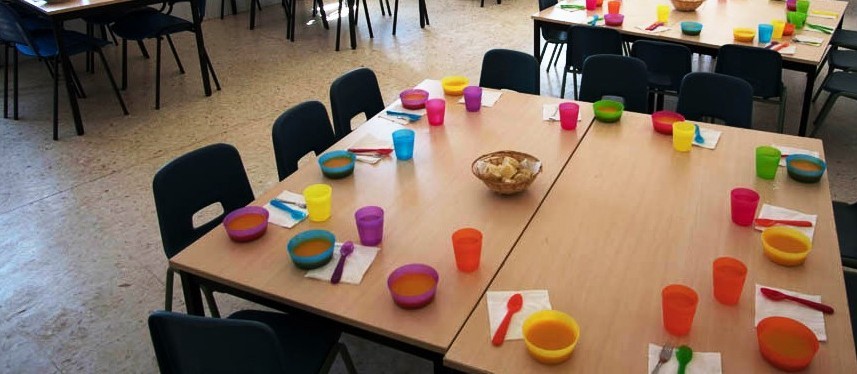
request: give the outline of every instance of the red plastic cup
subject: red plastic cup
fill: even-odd
[[[586,0],[586,9],[591,11],[592,10],[596,10],[597,5],[598,1],[596,0]]]
[[[444,99],[437,98],[426,101],[426,106],[428,121],[430,125],[435,126],[443,125],[444,121],[445,109],[445,105],[446,103]]]
[[[751,189],[745,188],[736,188],[731,191],[731,207],[732,221],[736,224],[742,226],[750,226],[753,222],[760,197],[758,193]]]
[[[560,122],[562,129],[567,130],[572,130],[576,129],[578,121],[579,109],[579,105],[575,103],[569,102],[561,103],[558,105],[560,117]]]
[[[474,272],[479,266],[481,256],[482,238],[482,233],[478,230],[471,228],[462,228],[453,233],[452,238],[454,252],[455,256],[456,264],[459,270],[465,272]]]
[[[682,336],[687,335],[690,331],[698,302],[698,294],[692,289],[683,285],[673,284],[665,287],[662,291],[662,301],[663,323],[666,330],[673,335],[678,336]]]
[[[607,6],[608,4],[608,13],[611,14],[619,14],[620,9],[621,5],[621,1],[618,1],[614,0],[612,1],[608,1]]]
[[[361,244],[369,246],[374,246],[380,244],[383,237],[384,211],[381,207],[375,206],[366,206],[359,209],[355,212],[355,219]]]
[[[747,272],[747,267],[741,261],[731,257],[719,257],[713,263],[713,289],[714,297],[721,303],[727,305],[736,305],[740,299]]]

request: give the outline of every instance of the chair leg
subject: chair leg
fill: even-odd
[[[57,57],[52,59],[53,63],[53,69],[56,73],[53,80],[53,139],[58,141],[58,99],[59,87],[58,82],[59,74],[58,65],[59,61],[59,57]]]
[[[557,53],[559,45],[555,44],[551,55],[547,65],[546,72],[550,69],[552,62],[560,57]]]
[[[664,106],[665,98],[665,94],[661,92],[661,93],[656,94],[656,105],[655,110],[659,110],[657,111],[663,110]]]
[[[118,46],[119,45],[118,40],[115,34],[112,29],[108,25],[107,29],[113,42],[114,46]]]
[[[221,90],[221,86],[214,69],[209,56],[208,56],[206,51],[205,56],[207,65],[210,71],[217,90],[219,91]]]
[[[174,276],[174,270],[168,267],[166,273],[165,304],[165,311],[172,311],[173,292]]]
[[[19,62],[17,49],[13,49],[13,119],[18,121],[19,117]]]
[[[160,83],[161,69],[161,53],[162,37],[158,37],[156,43],[156,89],[155,108],[157,111],[160,107],[160,87],[161,81]]]
[[[151,57],[150,56],[145,45],[142,40],[138,40],[137,43],[141,53],[142,54],[144,58],[148,59]]]
[[[96,52],[98,54],[105,71],[115,95],[125,115],[130,114],[123,99],[116,84],[116,82],[109,67],[106,59],[101,49],[97,47]]]
[[[831,94],[826,101],[820,113],[813,122],[814,128],[809,137],[815,137],[816,133],[821,127],[824,121],[838,98],[841,94],[837,93],[835,94]]]
[[[553,66],[556,67],[560,56],[562,54],[565,44],[559,44],[559,48],[557,54],[557,56],[553,63]]]
[[[369,16],[368,6],[366,0],[363,0],[364,14],[365,14],[368,30],[369,30],[370,38],[374,38],[373,32],[371,24],[371,20]]]
[[[338,15],[337,20],[336,40],[335,45],[335,51],[339,51],[340,50],[341,28],[341,18],[342,4],[343,0],[339,0],[339,4],[337,14]]]
[[[9,80],[9,75],[8,77],[9,69],[9,48],[10,48],[8,43],[4,43],[4,61],[3,65],[4,71],[4,94],[3,98],[4,102],[4,107],[3,118],[9,118],[8,114],[9,110],[8,92]]]
[[[576,71],[573,71],[572,73],[574,93],[574,97],[573,95],[574,100],[578,100],[579,99],[578,92],[578,87],[577,76]]]
[[[484,7],[484,0],[481,0],[480,7]]]
[[[784,125],[785,109],[787,98],[787,89],[783,84],[782,92],[780,100],[778,118],[778,129],[779,133],[784,133]]]
[[[540,63],[542,62],[549,42],[545,41],[545,42],[541,51],[537,57],[537,61]]]
[[[201,287],[202,292],[208,304],[211,315],[214,318],[220,318],[221,316],[215,300],[212,291],[206,287]]]
[[[85,54],[85,71],[91,73],[93,72],[92,67],[94,60],[94,56],[92,56],[92,52],[88,51]],[[92,23],[86,22],[85,29],[86,35],[90,37],[94,37],[94,26]]]
[[[225,0],[221,0],[220,9],[220,18],[221,20],[224,19],[225,11]]]
[[[253,2],[255,2],[258,9],[259,10],[260,10],[261,12],[262,8],[260,0],[253,0]]]
[[[564,98],[566,86],[567,76],[569,72],[569,67],[567,64],[564,68],[561,86],[560,98]]]
[[[830,77],[832,71],[832,67],[821,83],[812,99],[812,103],[816,102],[822,91],[823,86],[825,85]]]
[[[75,86],[78,93],[78,97],[81,98],[86,98],[86,95],[84,91],[81,83],[75,69],[73,67],[70,71],[70,75],[73,81]],[[94,69],[90,70],[94,72]]]
[[[185,74],[185,71],[177,53],[177,51],[171,38],[170,35],[165,35],[166,39],[174,57],[177,64],[177,66],[181,74]]]
[[[346,345],[340,342],[338,344],[339,348],[339,352],[345,364],[347,370],[349,374],[358,374],[349,351]]]
[[[128,43],[127,39],[122,38],[121,65],[121,89],[126,91],[127,87],[127,53]]]
[[[315,0],[318,4],[319,11],[323,26],[325,30],[329,30],[329,21],[328,23],[326,12],[324,8],[323,0]]]
[[[386,4],[387,12],[388,15],[392,15],[392,13],[389,0],[384,0],[385,4]]]

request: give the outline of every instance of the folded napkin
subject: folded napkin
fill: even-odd
[[[792,45],[789,46],[778,50],[779,53],[785,55],[792,55],[796,53],[796,46]]]
[[[700,135],[703,137],[704,143],[697,143],[694,139],[693,145],[708,149],[715,149],[720,137],[723,132],[706,128],[702,126],[699,126]]]
[[[797,148],[789,147],[788,146],[772,145],[775,148],[779,149],[782,155],[787,155],[785,156],[797,154],[809,155],[815,157],[819,157],[819,152]],[[781,157],[779,165],[782,166],[786,166],[785,157]]]
[[[482,93],[481,105],[484,107],[493,107],[495,103],[499,100],[502,94],[502,91],[492,90],[483,88]],[[463,97],[457,101],[458,103],[463,104],[465,103],[465,99]]]
[[[407,125],[411,123],[409,119],[399,116],[390,115],[383,112],[378,114],[378,118],[380,118],[401,125]]]
[[[377,247],[370,247],[359,245],[355,243],[353,253],[346,258],[341,279],[341,283],[360,284],[364,275],[373,262],[380,249]],[[333,254],[331,261],[324,266],[316,269],[310,270],[306,273],[305,277],[317,279],[329,282],[341,257],[340,253],[340,249],[343,243],[336,242]]]
[[[827,11],[813,10],[811,10],[807,16],[814,17],[828,19],[836,19],[839,13]]]
[[[371,133],[367,133],[356,141],[350,146],[348,148],[353,148],[374,149],[387,148],[392,149],[393,145],[392,140],[385,140]],[[366,163],[375,164],[386,156],[376,156],[373,154],[366,154],[356,153],[356,160]]]
[[[757,218],[792,220],[798,220],[809,221],[813,223],[813,227],[796,227],[784,225],[797,230],[805,234],[812,242],[815,227],[817,223],[817,215],[813,215],[805,214],[801,212],[788,209],[767,204],[763,204],[761,209]],[[763,231],[766,227],[755,226],[755,230]],[[780,224],[775,224],[776,226]]]
[[[560,118],[558,106],[560,104],[543,104],[543,121],[560,121]],[[581,115],[578,115],[578,122],[582,121]]]
[[[292,228],[303,220],[296,220],[292,219],[290,214],[278,208],[274,207],[269,203],[265,203],[264,207],[269,213],[269,223],[288,228]],[[296,202],[305,204],[305,199],[303,195],[291,192],[291,191],[286,190],[277,195],[277,198],[288,201]],[[286,204],[291,208],[304,213],[306,218],[307,210],[291,204]]]
[[[493,336],[506,315],[508,300],[516,293],[520,293],[523,298],[523,305],[521,310],[513,315],[510,321],[505,340],[518,340],[523,339],[522,326],[527,317],[536,312],[542,310],[548,310],[552,309],[547,290],[526,290],[522,291],[491,291],[487,292],[487,303],[489,315],[489,341]]]
[[[772,316],[780,316],[790,318],[798,321],[802,323],[815,333],[819,341],[826,341],[827,339],[825,330],[824,315],[821,311],[816,310],[795,302],[786,300],[780,301],[773,301],[764,296],[761,292],[761,288],[764,287],[779,291],[785,294],[817,302],[821,302],[821,297],[818,295],[810,295],[782,289],[756,284],[755,299],[755,326],[763,319]]]
[[[645,32],[652,33],[659,33],[671,30],[671,28],[667,26],[659,26],[653,30],[646,30],[646,28],[650,26],[648,25],[638,25],[634,27]]]
[[[818,37],[814,37],[800,34],[793,37],[792,41],[797,43],[815,46],[819,46],[823,43],[824,39]]]
[[[692,359],[686,367],[686,374],[704,373],[717,374],[722,373],[721,360],[721,354],[718,352],[698,352],[694,350]],[[648,368],[647,372],[651,373],[659,361],[659,358],[662,347],[654,344],[648,344]],[[675,356],[676,350],[674,347],[673,353],[673,357],[659,368],[659,373],[674,373],[678,371],[678,362]]]

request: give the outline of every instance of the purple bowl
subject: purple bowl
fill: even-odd
[[[623,23],[624,19],[624,15],[620,14],[606,14],[604,15],[605,23],[606,25],[611,26],[621,26]]]
[[[235,210],[226,216],[223,221],[223,225],[227,233],[232,240],[238,242],[244,242],[251,241],[260,237],[265,234],[268,224],[269,212],[262,207],[256,206],[247,206]]]
[[[405,309],[417,309],[425,306],[432,302],[436,294],[437,284],[439,280],[439,276],[436,270],[430,266],[423,264],[410,264],[399,267],[389,275],[387,283],[392,297],[395,303],[399,306]],[[434,285],[427,291],[421,294],[408,296],[397,294],[393,289],[393,284],[397,282],[402,277],[411,274],[426,274],[434,279]]]
[[[425,104],[428,99],[429,94],[426,90],[418,89],[408,89],[400,92],[400,97],[402,104],[404,108],[413,110],[417,109],[421,109],[425,108]]]

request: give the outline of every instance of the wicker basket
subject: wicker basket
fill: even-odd
[[[520,152],[504,150],[483,155],[474,160],[471,166],[472,173],[484,183],[491,190],[499,194],[508,195],[519,193],[527,189],[530,185],[542,171],[542,167],[539,160],[535,156]],[[526,159],[532,162],[539,162],[538,170],[534,172],[532,176],[529,180],[510,183],[506,183],[502,181],[480,173],[476,167],[478,162],[496,158],[501,159],[506,156],[513,158],[520,162]]]
[[[677,11],[681,11],[688,12],[694,11],[706,0],[671,0],[672,3]]]

